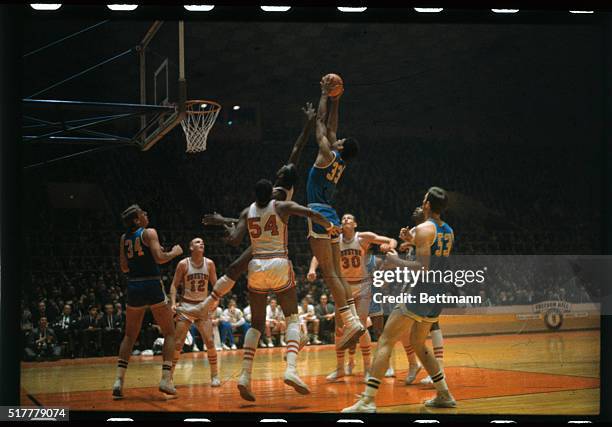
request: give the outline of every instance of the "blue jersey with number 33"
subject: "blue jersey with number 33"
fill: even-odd
[[[431,247],[431,256],[429,270],[440,270],[446,268],[446,258],[450,255],[454,241],[454,233],[452,228],[447,223],[443,222],[439,225],[433,218],[428,220],[436,226],[436,236]]]
[[[339,181],[346,166],[339,151],[335,150],[333,152],[334,158],[327,167],[318,167],[314,164],[309,172],[307,184],[307,200],[308,204],[318,203],[332,206],[336,190],[336,186]]]

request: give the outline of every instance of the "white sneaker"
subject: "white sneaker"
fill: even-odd
[[[113,399],[116,400],[123,399],[124,396],[122,390],[123,385],[123,381],[119,378],[117,378],[113,386],[112,393]]]
[[[322,344],[322,342],[317,338],[319,337],[315,336],[314,337],[312,341],[313,344],[318,345]]]
[[[416,377],[421,370],[422,369],[422,365],[418,364],[414,365],[410,365],[409,368],[408,374],[405,380],[405,385],[409,385],[411,384],[415,381]],[[429,375],[427,378],[431,379],[430,378]]]
[[[354,320],[343,328],[343,334],[339,341],[338,346],[338,350],[345,350],[350,347],[358,341],[361,335],[363,335],[366,331],[365,329],[358,320]]]
[[[294,369],[290,369],[288,368],[285,372],[284,379],[284,383],[292,387],[299,393],[303,395],[311,393],[307,386],[299,377]]]
[[[385,373],[385,375],[384,376],[388,378],[393,377],[395,377],[395,372],[393,368],[391,367],[389,367]]]
[[[285,340],[281,338],[280,341],[280,346],[282,347],[286,347],[287,345],[285,341],[283,341]]]
[[[193,352],[200,352],[200,350],[197,345],[194,344],[193,348]]]
[[[424,385],[429,385],[433,384],[433,381],[430,376],[428,376],[424,378],[419,382]]]
[[[172,379],[173,378],[165,379],[162,378],[159,385],[159,391],[166,394],[171,395],[175,395],[177,394],[176,387],[175,389]]]
[[[423,403],[426,407],[447,408],[453,408],[457,406],[456,402],[450,393],[446,396],[442,396],[438,395],[432,399],[427,400]]]
[[[147,349],[143,351],[142,350],[141,355],[146,356],[153,356],[154,354],[153,350],[151,349]]]
[[[267,348],[267,344],[265,343],[263,342],[265,341],[260,341],[259,346],[261,348]]]
[[[218,376],[216,375],[211,377],[211,387],[220,387],[221,383],[221,382]]]
[[[224,350],[230,350],[230,347],[225,344],[222,344],[223,351]]]
[[[221,352],[219,351],[223,351],[223,348],[221,347],[216,347],[216,351]]]
[[[254,394],[252,393],[251,386],[250,377],[242,373],[239,378],[237,387],[238,387],[241,397],[245,400],[252,402],[256,400]]]
[[[232,349],[230,350],[236,350],[237,348],[238,347],[234,344],[232,344],[230,348]]]
[[[345,373],[340,369],[336,369],[336,370],[329,374],[326,378],[327,381],[332,382],[337,380],[345,376]]]
[[[364,398],[360,398],[355,404],[349,407],[345,408],[340,412],[345,413],[376,413],[376,406],[374,402],[366,403]]]
[[[345,375],[350,376],[354,375],[353,374],[353,370],[355,365],[354,361],[351,360],[345,367],[344,369]]]
[[[273,340],[268,340],[268,345],[267,343],[268,348],[272,348],[275,347],[275,346],[272,341]]]

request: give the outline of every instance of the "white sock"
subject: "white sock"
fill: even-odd
[[[287,341],[287,364],[288,368],[296,368],[299,349],[300,331],[300,327],[297,313],[289,316],[286,335]]]
[[[352,297],[348,299],[347,300],[347,305],[348,305],[353,316],[358,320],[358,315],[356,310],[355,301],[353,297]]]
[[[117,369],[117,379],[119,379],[123,381],[125,376],[128,365],[128,361],[121,359],[118,360]]]
[[[434,354],[435,358],[437,359],[440,364],[441,369],[442,368],[443,352],[443,338],[441,329],[431,330],[431,337]]]
[[[172,368],[172,361],[164,361],[162,365],[162,380],[168,380],[171,378]]]
[[[354,317],[349,306],[345,306],[340,308],[339,311],[342,321],[343,325],[347,326],[353,322]]]
[[[242,367],[244,372],[245,372],[250,376],[252,369],[254,357],[261,334],[258,330],[254,328],[251,328],[247,331],[244,342],[244,347],[243,363]]]
[[[443,373],[441,370],[436,374],[432,376],[431,376],[435,389],[439,392],[448,392],[448,387]]]

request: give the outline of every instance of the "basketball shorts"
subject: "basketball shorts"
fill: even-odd
[[[249,263],[248,268],[248,287],[249,291],[257,293],[265,293],[272,292],[276,293],[285,291],[295,286],[295,277],[291,261],[287,258],[280,257],[276,258],[258,258],[254,257]]]
[[[348,282],[350,286],[353,298],[358,299],[369,298],[371,294],[370,290],[371,288],[371,279],[367,278],[362,281],[354,283]]]
[[[134,280],[128,280],[127,291],[127,305],[133,307],[141,307],[161,305],[167,303],[167,299],[162,282],[159,278],[154,279]]]
[[[204,301],[197,304],[189,303],[182,301],[176,308],[177,320],[185,320],[191,323],[193,323],[199,320],[209,320],[210,312],[206,313],[203,309]]]
[[[429,322],[434,323],[438,321],[443,308],[443,304],[435,302],[428,302],[424,303],[419,301],[418,297],[414,303],[407,302],[403,303],[399,303],[396,307],[402,314],[412,318],[419,322]],[[418,296],[421,291],[428,289],[423,286],[418,286],[413,289],[411,293]],[[435,289],[436,284],[432,284],[428,287]]]
[[[308,207],[324,216],[328,220],[335,225],[339,226],[341,225],[340,220],[335,209],[329,205],[318,203],[310,203]],[[339,241],[339,236],[331,237],[326,231],[324,227],[313,222],[311,218],[307,218],[308,226],[308,238],[331,239],[332,243],[335,243]]]

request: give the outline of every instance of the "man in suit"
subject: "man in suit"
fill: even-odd
[[[32,333],[28,337],[28,343],[25,349],[25,360],[28,361],[59,360],[61,353],[61,349],[57,344],[57,340],[54,331],[48,327],[48,322],[46,317],[40,317],[38,328],[33,329]]]
[[[105,312],[100,321],[102,330],[102,347],[105,356],[115,355],[118,351],[118,347],[122,336],[123,326],[120,316],[115,313],[113,304],[107,303],[104,308]]]
[[[97,306],[91,305],[88,310],[88,314],[81,319],[80,329],[81,341],[81,349],[83,353],[83,356],[101,356],[101,331],[97,308]]]
[[[72,307],[68,304],[64,304],[62,312],[54,326],[59,344],[66,343],[65,356],[74,358],[75,342],[76,335],[78,328],[78,319],[72,312]]]
[[[333,304],[328,302],[328,297],[325,293],[320,296],[320,303],[315,308],[315,314],[319,321],[319,334],[322,339],[326,342],[332,342],[330,336],[334,332],[335,324],[335,308]]]

